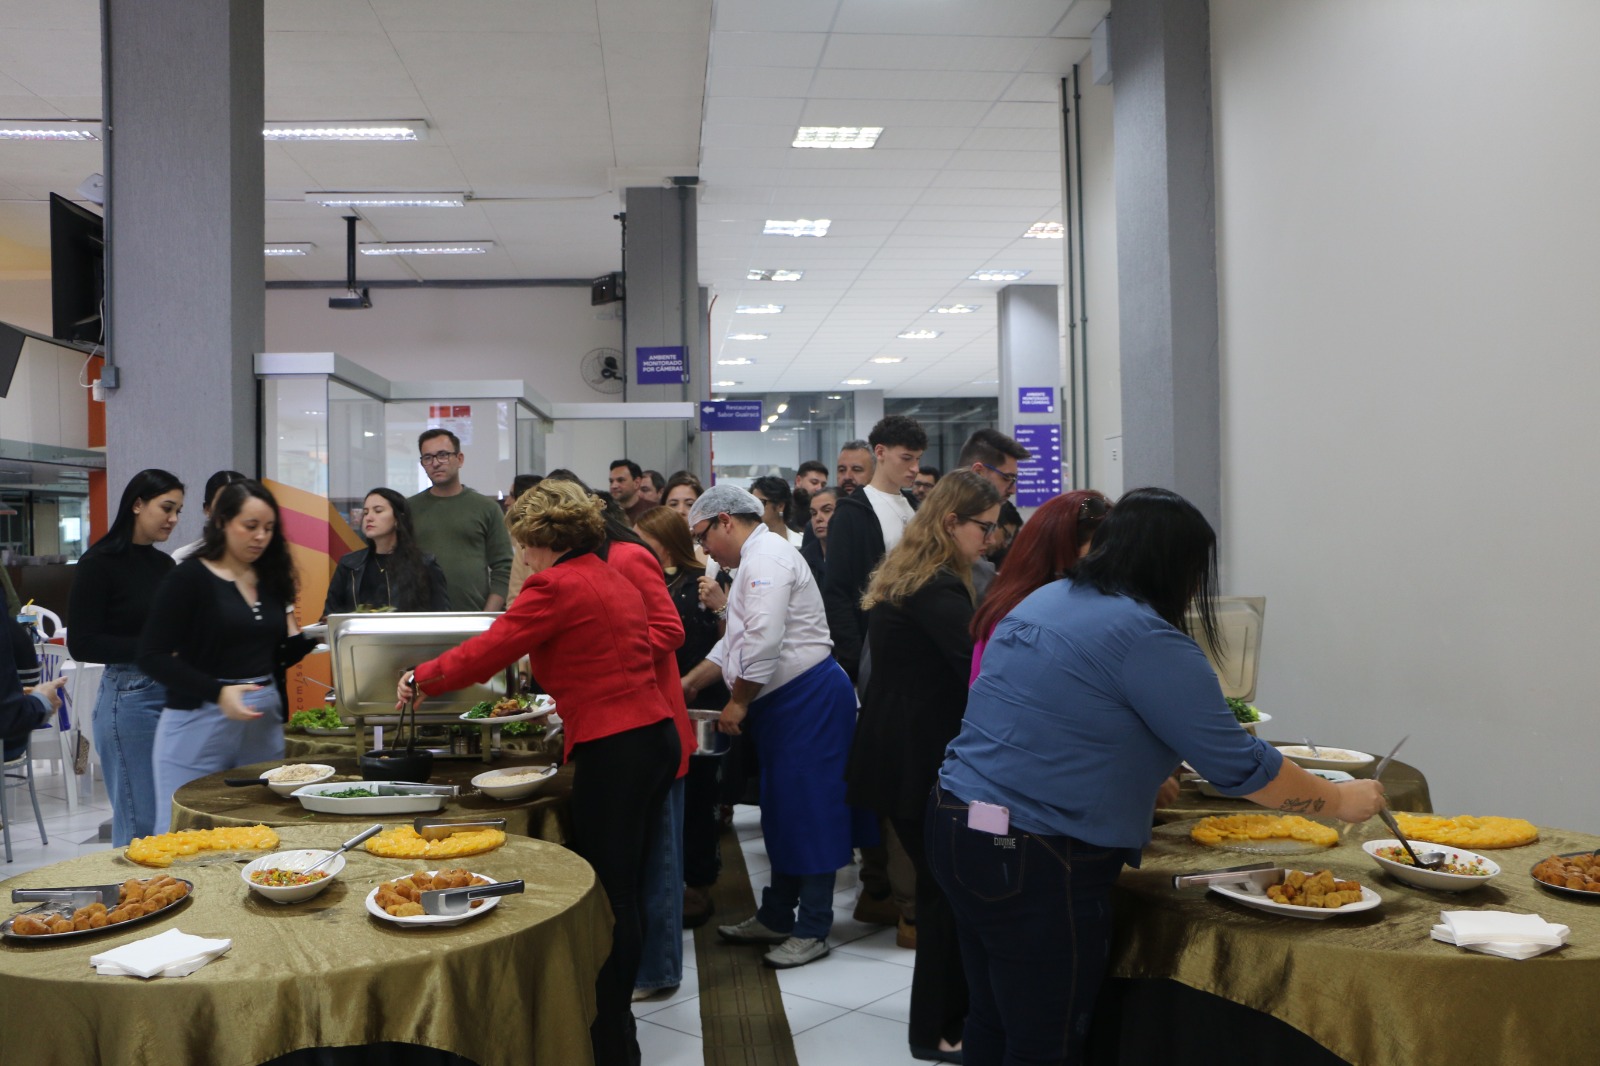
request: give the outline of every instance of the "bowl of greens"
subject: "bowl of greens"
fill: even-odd
[[[289,717],[288,724],[288,731],[300,731],[312,735],[350,735],[355,732],[354,727],[344,722],[333,704],[327,704],[322,707],[296,712]]]
[[[544,720],[555,710],[556,702],[548,695],[507,697],[497,700],[480,702],[458,717],[464,722],[479,725],[502,725],[502,735],[508,737],[542,734],[545,730]]]
[[[1224,700],[1242,727],[1251,734],[1256,735],[1256,726],[1272,721],[1272,716],[1239,698],[1228,697]]]

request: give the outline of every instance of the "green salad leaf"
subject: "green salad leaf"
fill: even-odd
[[[1241,724],[1252,724],[1260,721],[1260,713],[1258,709],[1241,699],[1229,697],[1224,699],[1227,705]]]
[[[335,706],[326,704],[323,707],[297,712],[291,715],[288,721],[288,729],[295,731],[303,731],[309,728],[328,729],[342,729],[347,724],[341,719]]]

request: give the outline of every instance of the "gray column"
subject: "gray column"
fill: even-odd
[[[137,0],[111,4],[104,48],[109,75],[103,87],[107,134],[108,348],[121,382],[107,400],[108,492],[113,509],[133,472],[151,465],[171,469],[192,491],[174,545],[198,534],[202,483],[217,468],[257,473],[257,428],[253,357],[264,346],[263,0]]]
[[[1059,323],[1059,294],[1057,285],[1009,285],[998,290],[997,328],[998,334],[999,428],[1008,435],[1017,436],[1017,426],[1062,426],[1064,419],[1061,374],[1061,341]],[[1052,496],[1068,487],[1060,475],[1059,437],[1057,455],[1047,458],[1038,440],[1023,441],[1035,454],[1021,465],[1017,503],[1029,514],[1024,500],[1048,483]],[[1026,389],[1031,410],[1023,410],[1022,395]],[[1049,410],[1039,409],[1047,398]]]
[[[1204,0],[1118,0],[1110,27],[1112,64],[1115,72],[1115,177],[1125,486],[1153,485],[1170,488],[1189,498],[1220,530],[1220,395],[1208,2]]]
[[[624,312],[627,367],[626,401],[634,402],[701,400],[709,396],[699,311],[701,302],[697,263],[697,203],[693,186],[628,188],[625,192],[626,218],[625,291]],[[626,421],[624,432],[627,458],[666,474],[693,466],[699,453],[697,422],[663,421]],[[636,382],[640,347],[683,346],[689,383],[642,385]],[[703,480],[709,480],[709,470],[696,470]]]
[[[882,389],[864,389],[853,392],[853,420],[855,432],[854,439],[866,440],[873,426],[884,417],[884,394]],[[837,457],[824,457],[824,461],[830,461]]]

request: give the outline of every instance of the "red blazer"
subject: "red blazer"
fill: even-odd
[[[656,684],[663,698],[671,709],[682,749],[678,778],[684,777],[688,771],[690,758],[696,746],[687,710],[675,653],[685,640],[682,620],[668,590],[664,571],[654,553],[638,545],[622,542],[609,545],[607,561],[642,594],[649,622],[649,634]]]
[[[486,679],[528,654],[534,675],[556,701],[564,726],[564,754],[569,756],[574,745],[644,726],[674,715],[657,686],[647,615],[640,594],[619,572],[591,552],[565,559],[528,579],[513,605],[485,631],[415,670],[418,687],[426,694],[449,692]]]

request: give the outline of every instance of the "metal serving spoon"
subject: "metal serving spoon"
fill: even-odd
[[[1317,758],[1321,758],[1321,753],[1319,748],[1313,743],[1309,737],[1304,737],[1304,745],[1311,751],[1313,757]]]
[[[329,862],[336,856],[346,851],[382,831],[383,824],[375,824],[356,836],[345,842],[335,851],[331,853],[308,869],[301,872],[307,874],[319,868]]]
[[[1434,870],[1438,868],[1446,861],[1447,855],[1441,852],[1423,852],[1419,854],[1402,833],[1397,822],[1386,808],[1378,811],[1379,816],[1399,841],[1418,868]]]

